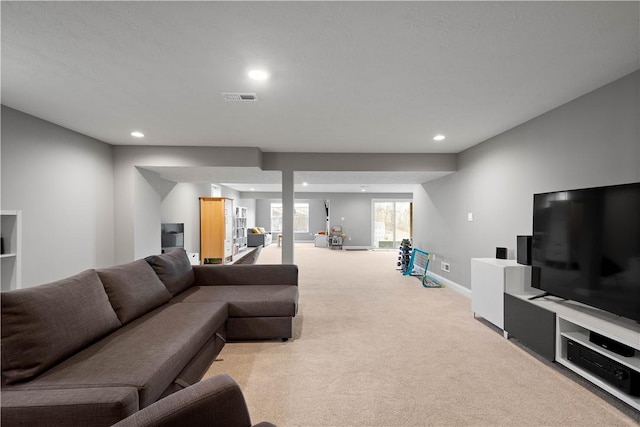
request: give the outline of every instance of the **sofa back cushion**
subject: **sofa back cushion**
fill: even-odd
[[[9,384],[32,378],[121,326],[95,270],[88,270],[71,277],[45,285],[1,293],[2,374],[5,382]]]
[[[185,250],[181,248],[177,248],[170,252],[159,255],[148,256],[146,260],[169,291],[174,296],[184,291],[195,283],[195,279],[192,267]]]
[[[111,304],[116,313],[118,318],[123,325],[135,319],[168,301],[172,296],[151,267],[145,260],[137,260],[137,261],[98,270],[98,274],[102,282]]]

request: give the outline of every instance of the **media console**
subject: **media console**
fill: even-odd
[[[640,398],[634,391],[638,385],[634,385],[640,374],[640,323],[576,302],[550,296],[530,300],[543,292],[538,289],[532,288],[529,281],[530,267],[518,264],[513,260],[505,260],[486,258],[472,258],[471,266],[472,309],[474,316],[480,316],[502,330],[505,338],[515,338],[538,354],[567,368],[640,411]],[[624,376],[628,373],[631,382],[622,387],[620,379],[613,381],[603,371]],[[585,357],[607,367],[600,370],[585,366]],[[575,348],[580,348],[584,357],[580,360],[575,360]],[[570,345],[579,345],[570,351]],[[611,348],[622,353],[615,353]],[[628,355],[633,348],[633,355]]]
[[[628,319],[579,303],[550,296],[530,301],[531,291],[521,294],[505,294],[505,313],[510,312],[512,303],[528,304],[536,307],[546,313],[555,313],[555,361],[574,372],[638,410],[640,410],[639,384],[640,376],[640,324]],[[625,348],[635,350],[633,355],[629,356],[622,355],[601,346],[598,341],[594,342],[589,338],[593,332],[597,336],[606,338],[608,342],[620,344]],[[548,342],[548,329],[544,329],[536,339]],[[505,317],[505,337],[511,335],[508,322]],[[526,338],[523,344],[528,345]],[[515,333],[515,338],[521,338]],[[529,346],[536,352],[535,347]]]

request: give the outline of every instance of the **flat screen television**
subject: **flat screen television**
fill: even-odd
[[[532,253],[532,285],[548,294],[582,303],[624,317],[640,322],[640,183],[534,194]]]

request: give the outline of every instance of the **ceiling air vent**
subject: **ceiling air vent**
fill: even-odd
[[[226,101],[257,101],[257,97],[256,93],[237,93],[223,92],[222,95]]]

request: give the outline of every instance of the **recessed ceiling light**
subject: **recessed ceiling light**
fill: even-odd
[[[251,79],[256,80],[265,80],[269,78],[269,73],[263,70],[256,70],[258,69],[249,71],[248,75]]]
[[[445,139],[445,136],[441,134],[439,134],[435,136],[434,135],[433,140],[437,141],[441,141]]]
[[[137,131],[133,131],[132,133],[131,131],[131,136],[138,137],[136,138],[140,138],[144,137],[144,134],[141,132]]]
[[[307,186],[309,184],[307,182],[303,182],[302,184],[303,186]]]
[[[255,191],[255,188],[252,188],[249,190],[254,191]]]

